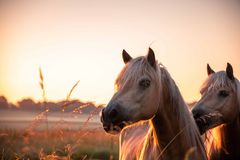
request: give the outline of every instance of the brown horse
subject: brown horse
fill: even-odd
[[[201,92],[202,96],[198,103],[193,108],[192,112],[197,123],[201,133],[203,133],[212,128],[207,134],[207,140],[208,155],[211,160],[240,160],[240,85],[239,81],[234,76],[232,67],[228,62],[227,66],[226,71],[214,72],[209,65],[207,65],[208,77],[204,83],[202,87]]]
[[[117,78],[115,83],[116,91],[112,98],[105,109],[103,109],[101,119],[106,132],[114,134],[118,133],[127,126],[144,120],[148,120],[152,129],[144,140],[140,154],[141,155],[135,159],[162,159],[166,160],[183,159],[187,157],[188,160],[202,160],[206,159],[205,148],[193,118],[190,113],[188,108],[182,97],[178,88],[168,72],[163,66],[157,64],[153,50],[149,48],[148,56],[144,56],[133,59],[131,57],[126,51],[123,51],[123,59],[126,65],[122,70]],[[157,155],[155,158],[147,151],[153,151],[156,145],[157,151]],[[146,158],[150,156],[152,158]]]

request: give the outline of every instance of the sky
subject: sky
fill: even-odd
[[[200,98],[199,88],[207,76],[205,64],[209,63],[216,71],[225,69],[227,61],[232,64],[235,76],[240,79],[240,3],[236,1],[212,0],[199,1],[195,0],[174,1],[152,0],[123,0],[119,1],[95,0],[84,1],[80,0],[47,0],[35,1],[1,0],[0,5],[0,95],[6,96],[9,101],[16,102],[20,99],[30,97],[37,101],[41,100],[41,91],[39,84],[38,68],[41,67],[43,72],[47,99],[55,101],[65,98],[72,86],[79,80],[79,84],[72,94],[72,98],[106,104],[114,92],[114,81],[124,64],[121,57],[121,53],[124,48],[132,57],[146,55],[149,45],[155,52],[157,60],[165,65],[180,89],[186,101],[191,102]]]

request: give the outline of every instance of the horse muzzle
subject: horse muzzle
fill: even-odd
[[[121,132],[121,131],[128,123],[121,118],[124,116],[121,116],[121,112],[118,110],[114,108],[106,108],[102,109],[100,117],[101,121],[103,125],[104,130],[108,133],[113,134],[117,134]]]
[[[215,127],[224,123],[223,115],[218,112],[213,112],[204,110],[200,108],[195,108],[192,110],[193,116],[198,127],[199,131],[201,135],[205,133],[206,131]]]

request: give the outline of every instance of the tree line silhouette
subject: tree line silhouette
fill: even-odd
[[[64,112],[71,112],[75,111],[88,114],[90,113],[97,108],[100,111],[101,106],[97,106],[92,102],[83,102],[79,100],[73,99],[75,100],[67,100],[69,101],[63,100],[56,102],[49,101],[45,102],[36,102],[30,98],[25,98],[17,102],[16,104],[9,102],[5,96],[0,96],[0,110],[14,110],[23,111],[40,112],[45,110],[45,107],[49,108],[49,111],[52,112],[62,112],[64,108]]]

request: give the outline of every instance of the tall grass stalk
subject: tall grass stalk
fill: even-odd
[[[41,67],[39,67],[39,79],[40,77],[39,84],[42,91],[42,97],[43,101],[42,104],[44,109],[46,120],[46,126],[47,136],[48,138],[49,130],[48,117],[48,113],[49,109],[47,105],[46,104],[46,100],[47,102],[46,97],[46,93],[44,83],[44,76],[43,76]]]
[[[70,105],[75,103],[70,101],[69,102],[72,93],[75,88],[76,88],[80,81],[79,79],[73,86],[69,92],[66,97],[66,99],[62,106],[60,106],[61,108],[61,116],[60,121],[63,122],[64,122],[63,115],[64,117],[65,108]]]

